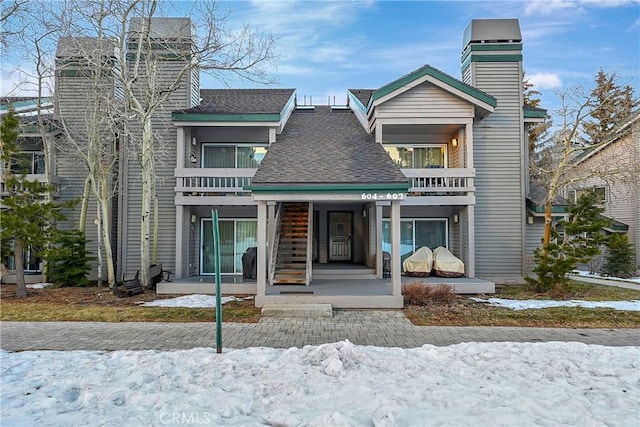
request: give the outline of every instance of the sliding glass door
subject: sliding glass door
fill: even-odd
[[[247,248],[257,246],[257,221],[249,219],[237,220],[226,220],[219,220],[221,274],[242,274],[242,256],[245,252]],[[200,274],[205,275],[215,274],[214,253],[212,223],[211,219],[202,219],[201,249]]]
[[[448,230],[446,217],[436,219],[401,219],[401,228],[400,232],[401,248],[401,257],[402,261],[414,253],[415,250],[423,246],[427,246],[431,249],[441,246],[448,247]],[[382,251],[391,252],[391,244],[390,221],[386,218],[383,222],[383,232]]]

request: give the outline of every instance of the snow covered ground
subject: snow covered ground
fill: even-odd
[[[0,400],[2,405],[0,424],[4,426],[108,426],[167,425],[374,426],[485,425],[498,426],[551,425],[640,426],[640,347],[608,347],[575,343],[467,343],[445,347],[425,346],[413,349],[387,348],[359,346],[344,342],[290,349],[254,348],[225,351],[218,355],[212,348],[175,351],[56,352],[52,351],[1,352]]]
[[[487,303],[493,306],[498,306],[515,310],[538,309],[557,307],[572,307],[595,308],[613,308],[614,310],[633,311],[640,311],[640,301],[633,300],[629,301],[598,301],[566,300],[562,301],[556,300],[536,300],[532,299],[526,300],[513,300],[497,298],[492,298],[484,299],[472,297],[471,300],[481,303]]]

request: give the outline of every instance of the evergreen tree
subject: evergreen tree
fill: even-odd
[[[531,124],[528,128],[528,144],[530,153],[533,153],[539,142],[545,138],[552,123],[551,116],[547,115],[545,119],[542,123]],[[536,109],[540,108],[541,99],[538,97],[542,94],[535,89],[533,84],[523,75],[523,103],[525,108]]]
[[[594,192],[588,192],[580,196],[576,203],[569,208],[569,215],[567,219],[559,221],[556,227],[551,229],[552,239],[549,244],[535,250],[534,254],[537,267],[532,271],[537,275],[537,279],[528,279],[537,292],[545,292],[556,286],[562,286],[567,282],[566,274],[575,269],[578,264],[589,262],[591,258],[600,253],[600,245],[607,241],[603,229],[611,221],[601,216],[604,208],[598,205],[598,195]],[[558,231],[562,230],[563,235]]]
[[[635,97],[633,88],[629,85],[622,87],[617,83],[617,77],[615,73],[607,74],[601,69],[598,73],[595,80],[596,85],[591,93],[594,101],[594,107],[590,115],[591,120],[584,122],[583,129],[588,138],[590,144],[595,144],[603,142],[617,123],[618,123],[630,115],[634,108],[638,105],[638,101]]]
[[[52,247],[47,253],[47,259],[50,264],[50,273],[51,281],[56,284],[62,286],[84,286],[89,285],[88,276],[90,269],[89,261],[93,260],[86,248],[86,239],[83,232],[76,230],[67,230],[65,231],[58,231],[53,238]]]
[[[17,292],[17,297],[27,297],[24,273],[24,250],[30,248],[37,255],[43,255],[37,250],[48,246],[55,221],[64,218],[60,211],[61,206],[70,206],[70,202],[63,205],[52,202],[47,202],[43,196],[53,189],[44,183],[27,179],[26,170],[22,165],[25,159],[20,154],[17,143],[19,125],[19,121],[12,109],[2,119],[1,129],[0,150],[5,195],[2,199],[2,220],[0,224],[0,237],[2,241],[11,245],[15,261]]]
[[[609,236],[607,243],[607,249],[608,249],[602,269],[602,273],[609,276],[613,276],[623,278],[629,278],[633,276],[635,271],[633,247],[626,234],[620,234],[616,233]]]

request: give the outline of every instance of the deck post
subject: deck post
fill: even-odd
[[[470,205],[466,207],[467,213],[467,273],[467,277],[475,277],[475,237],[474,233],[475,225],[475,206]]]
[[[183,275],[183,257],[185,241],[186,239],[188,242],[188,232],[185,232],[184,228],[184,220],[186,207],[181,205],[176,205],[176,242],[175,265],[174,279],[181,279]]]
[[[375,253],[376,259],[375,265],[376,267],[376,276],[379,280],[383,278],[383,265],[382,242],[382,232],[383,210],[383,206],[376,204],[375,207],[375,231],[376,249]]]
[[[256,295],[263,297],[266,295],[266,277],[267,249],[267,206],[266,201],[258,201],[257,223],[257,253],[256,257],[257,277],[256,276],[257,284]]]
[[[401,217],[400,200],[393,200],[391,203],[391,213],[390,217],[391,223],[391,275],[392,295],[397,296],[401,295],[401,240],[400,236],[401,230]]]

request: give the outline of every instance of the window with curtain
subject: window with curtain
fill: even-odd
[[[220,254],[221,274],[242,274],[242,256],[245,252],[247,248],[257,246],[257,221],[249,219],[247,220],[219,220],[220,248]],[[202,227],[202,235],[201,274],[206,275],[215,274],[215,266],[212,221],[208,219],[204,219]]]
[[[401,168],[442,168],[446,167],[446,145],[436,146],[393,146],[385,145],[384,147],[394,162]]]
[[[400,225],[401,255],[402,262],[416,251],[415,250],[423,246],[427,246],[431,249],[441,246],[448,247],[447,219],[401,219]],[[390,220],[386,219],[383,222],[383,228],[382,251],[391,252],[391,243]]]

